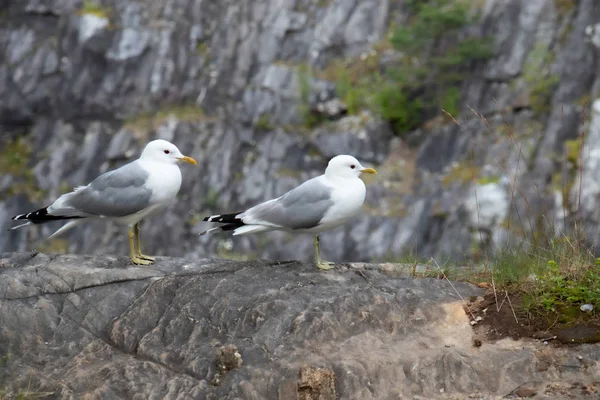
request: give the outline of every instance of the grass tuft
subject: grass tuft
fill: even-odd
[[[0,151],[0,175],[6,174],[12,175],[14,179],[10,186],[5,192],[0,194],[0,199],[7,197],[23,194],[33,201],[40,201],[46,193],[38,187],[37,180],[33,171],[29,166],[32,155],[32,151],[30,146],[26,139],[20,137],[14,141],[7,143],[2,151]]]
[[[211,118],[206,116],[202,108],[193,104],[183,105],[166,107],[155,112],[149,112],[140,114],[125,120],[124,127],[137,131],[147,132],[155,128],[170,118],[175,118],[180,121],[189,122],[209,121]]]
[[[94,1],[88,0],[84,0],[84,1],[78,13],[81,15],[93,15],[100,18],[107,19],[109,18],[111,13],[111,9],[100,4]]]

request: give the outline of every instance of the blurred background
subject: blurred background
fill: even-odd
[[[232,238],[226,234],[199,238],[195,235],[208,227],[201,217],[219,212],[233,212],[280,195],[306,179],[321,174],[331,156],[349,153],[380,173],[367,181],[367,202],[362,215],[349,224],[322,235],[322,258],[337,261],[389,261],[436,256],[456,260],[475,259],[514,240],[533,239],[541,232],[582,228],[590,244],[597,241],[600,223],[600,103],[594,103],[599,94],[600,2],[593,0],[359,0],[19,0],[1,0],[0,15],[0,251],[42,251],[128,255],[126,228],[102,221],[90,223],[48,243],[35,244],[61,226],[61,222],[6,233],[11,216],[50,204],[57,196],[137,157],[145,144],[156,137],[168,140],[199,162],[199,167],[183,166],[184,181],[177,201],[163,213],[142,221],[144,253],[169,256],[292,259],[312,259],[312,236],[270,233]]]

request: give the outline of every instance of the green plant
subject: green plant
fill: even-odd
[[[482,185],[491,184],[495,184],[499,182],[500,182],[501,178],[498,176],[488,176],[486,177],[478,177],[476,180],[477,184]]]
[[[208,42],[202,41],[197,43],[196,50],[197,54],[203,56],[207,54],[209,52],[210,48],[207,43]]]
[[[219,195],[218,191],[215,190],[211,188],[205,196],[202,202],[202,205],[210,210],[212,210],[216,209],[218,205]]]
[[[477,175],[479,172],[479,167],[475,165],[470,161],[465,161],[455,165],[442,179],[442,183],[444,186],[448,186],[456,182],[460,184],[465,184],[471,182],[475,179],[477,179]]]
[[[400,90],[392,85],[385,86],[375,93],[373,98],[374,108],[384,119],[390,121],[395,131],[398,132],[409,131],[419,126],[422,120],[422,113],[424,105],[420,98],[410,99],[408,93]]]
[[[207,116],[206,116],[202,108],[194,104],[184,104],[182,105],[175,105],[166,107],[153,112],[142,113],[133,117],[129,118],[124,122],[124,126],[131,129],[139,131],[149,131],[162,123],[170,117],[175,118],[180,121],[190,122],[209,121],[213,119]]]
[[[299,66],[298,65],[297,74],[300,92],[300,111],[305,127],[312,128],[320,123],[320,118],[313,113],[310,106],[310,100],[312,89],[312,76],[307,65],[303,64]]]
[[[452,0],[431,0],[429,1],[408,1],[407,6],[412,15],[407,23],[399,27],[393,26],[382,42],[374,46],[372,50],[354,59],[332,62],[321,74],[322,78],[336,81],[336,93],[346,105],[350,114],[357,114],[364,109],[369,109],[391,123],[396,134],[400,135],[421,125],[427,118],[444,110],[453,115],[460,113],[461,84],[467,75],[471,64],[488,59],[494,55],[490,39],[465,36],[462,28],[474,22],[477,17],[470,12],[471,3]],[[394,48],[399,56],[394,62],[382,66],[381,53]]]
[[[552,99],[552,95],[558,86],[560,79],[559,75],[550,73],[548,67],[553,61],[554,56],[549,50],[548,45],[538,42],[530,53],[523,69],[523,78],[529,89],[529,99],[532,110],[538,115],[549,111]]]
[[[457,115],[460,111],[460,106],[461,92],[458,87],[449,87],[442,95],[440,101],[440,105],[443,110],[452,115]]]
[[[443,109],[452,116],[460,113],[460,85],[465,78],[470,64],[488,59],[493,56],[492,42],[489,38],[463,37],[462,28],[473,23],[476,17],[471,16],[467,2],[444,0],[436,0],[425,2],[412,2],[411,7],[415,14],[406,25],[396,29],[391,38],[394,48],[407,55],[405,61],[388,72],[393,77],[397,87],[407,93],[412,102],[421,102],[419,107],[422,111],[417,118],[420,123],[430,115]],[[409,129],[414,127],[410,124],[400,128]]]
[[[267,131],[273,129],[273,127],[270,121],[269,115],[267,114],[262,114],[255,123],[255,127],[258,129]]]
[[[27,389],[18,389],[15,393],[7,388],[3,389],[0,389],[0,400],[37,400],[42,399],[55,394],[54,392],[41,392],[31,391]]]
[[[110,15],[111,9],[103,6],[94,1],[88,0],[84,0],[83,4],[79,11],[81,15],[87,14],[89,15],[93,15],[97,17],[107,19]]]
[[[37,180],[33,171],[28,165],[31,158],[31,148],[24,138],[19,138],[14,141],[7,143],[4,149],[0,153],[0,173],[9,174],[15,178],[15,181],[5,193],[0,194],[0,199],[5,196],[12,196],[22,194],[27,195],[31,200],[38,201],[43,198],[45,192],[38,187]]]
[[[600,259],[594,258],[593,253],[578,240],[567,236],[557,236],[552,238],[543,245],[532,246],[528,249],[514,249],[503,252],[501,256],[494,258],[494,277],[498,285],[508,288],[513,292],[521,293],[522,305],[524,309],[535,316],[558,320],[567,323],[581,315],[579,307],[584,304],[591,304],[597,309],[600,305]]]
[[[557,10],[560,15],[564,15],[571,12],[576,9],[577,4],[576,0],[555,0],[555,5]]]

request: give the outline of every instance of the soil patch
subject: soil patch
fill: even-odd
[[[522,307],[522,299],[517,295],[508,296],[504,293],[494,293],[490,290],[482,297],[471,297],[466,305],[465,309],[471,320],[474,330],[487,340],[493,341],[509,337],[515,340],[523,338],[531,338],[550,342],[556,344],[600,343],[600,316],[596,310],[589,313],[585,313],[578,310],[564,310],[559,313],[551,313],[546,316],[530,313]]]

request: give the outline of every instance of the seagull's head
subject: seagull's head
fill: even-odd
[[[376,170],[372,168],[364,168],[356,158],[348,155],[338,155],[330,160],[327,168],[325,172],[326,176],[334,178],[335,177],[348,178],[359,177],[363,173],[376,174]]]
[[[154,140],[148,143],[141,154],[140,159],[148,160],[173,164],[184,162],[196,165],[198,164],[193,158],[183,155],[175,145],[165,140],[160,139]]]

